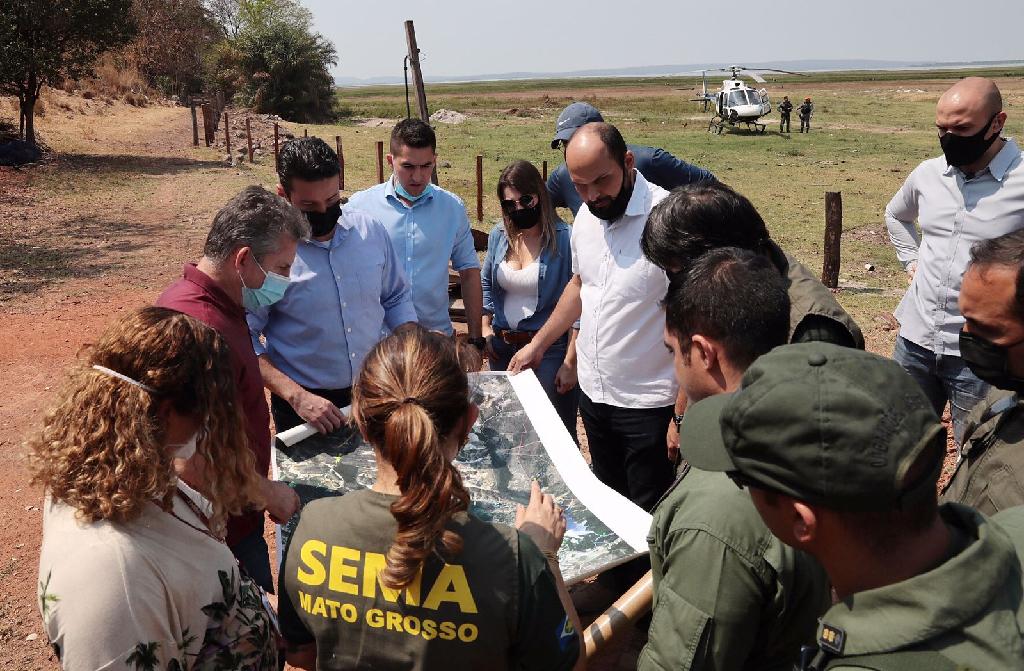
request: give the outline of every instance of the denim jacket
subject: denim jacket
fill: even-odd
[[[530,317],[519,322],[517,331],[538,331],[548,319],[572,276],[570,238],[572,229],[559,219],[555,225],[555,250],[543,249],[539,259],[539,293],[536,312]],[[499,223],[492,230],[489,237],[487,254],[482,269],[481,278],[483,293],[483,306],[485,313],[493,314],[492,327],[496,329],[508,329],[509,325],[503,310],[505,291],[499,284],[497,278],[498,267],[508,252],[509,242],[503,223]]]

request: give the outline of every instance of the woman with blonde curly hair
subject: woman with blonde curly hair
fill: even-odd
[[[453,461],[479,414],[470,400],[468,382],[451,339],[416,327],[398,332],[379,343],[367,356],[353,389],[352,414],[362,434],[374,448],[378,469],[373,488],[311,502],[302,513],[281,567],[279,584],[281,628],[289,650],[288,663],[307,669],[570,669],[580,657],[578,620],[562,581],[556,554],[567,526],[562,512],[535,482],[529,504],[518,511],[516,529],[482,521],[467,512],[470,496]]]
[[[236,561],[223,540],[226,518],[262,502],[236,396],[227,343],[214,330],[187,316],[167,309],[152,307],[139,310],[110,329],[73,373],[56,407],[47,414],[42,431],[29,442],[35,482],[45,486],[46,497],[38,595],[46,632],[64,669],[276,669],[276,640],[261,592],[238,569]],[[187,485],[176,477],[188,458],[203,462],[203,481]]]

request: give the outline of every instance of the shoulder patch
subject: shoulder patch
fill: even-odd
[[[570,644],[574,644],[577,637],[576,630],[566,614],[558,628],[557,637],[559,645],[560,651],[566,651]]]
[[[822,630],[818,642],[821,649],[833,655],[837,656],[842,654],[845,643],[845,630],[822,622]]]

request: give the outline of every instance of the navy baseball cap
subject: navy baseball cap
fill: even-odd
[[[568,141],[579,127],[588,123],[605,121],[597,109],[588,103],[580,102],[574,102],[563,109],[559,115],[556,124],[556,133],[551,143],[551,149],[557,149],[560,141]]]

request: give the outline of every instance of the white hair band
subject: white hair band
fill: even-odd
[[[151,393],[155,393],[155,389],[121,373],[106,367],[99,365],[93,365],[92,368],[106,375],[119,379]]]

